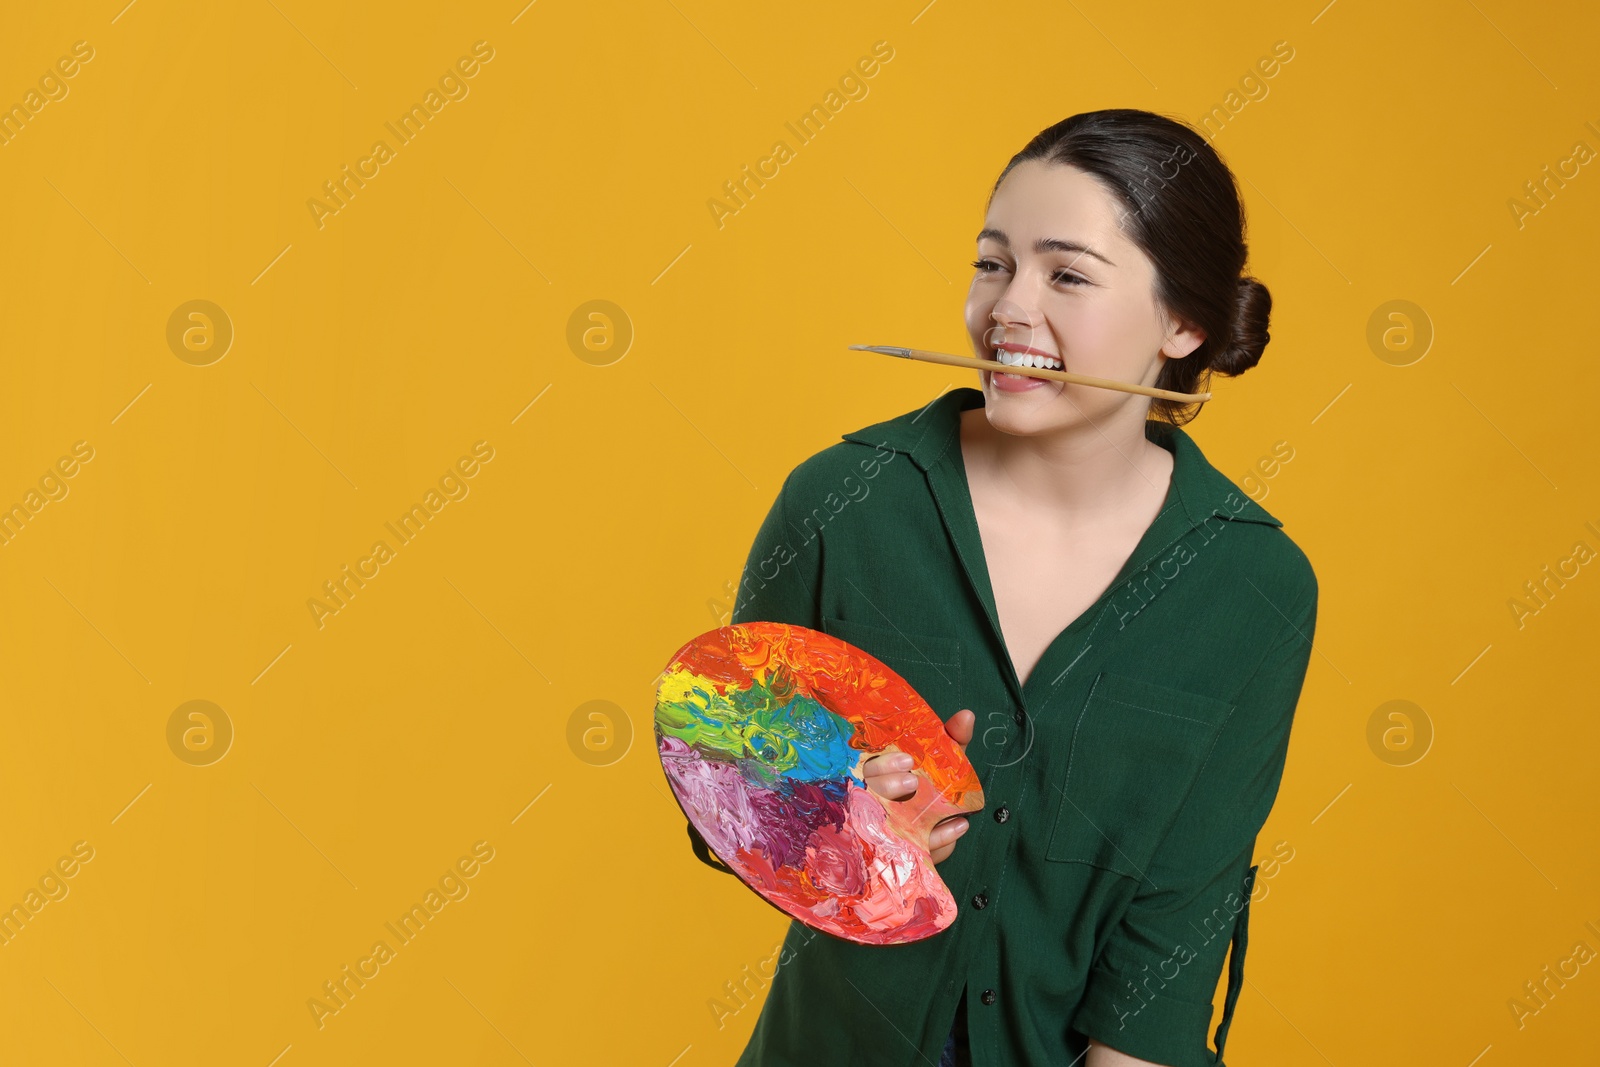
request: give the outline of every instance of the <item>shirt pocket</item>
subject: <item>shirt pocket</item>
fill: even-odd
[[[956,637],[907,631],[887,625],[870,624],[823,615],[820,620],[822,630],[874,656],[897,673],[946,721],[961,708],[960,643]]]
[[[1234,705],[1214,697],[1153,683],[1131,675],[1103,672],[1096,679],[1079,718],[1069,752],[1066,775],[1058,784],[1061,798],[1046,856],[1048,860],[1083,863],[1142,880],[1155,852],[1198,779],[1223,724],[1234,711]]]

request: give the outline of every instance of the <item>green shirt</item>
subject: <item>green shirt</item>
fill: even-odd
[[[1241,981],[1256,838],[1275,801],[1315,628],[1318,584],[1308,559],[1273,517],[1212,466],[1185,430],[1150,420],[1145,434],[1175,456],[1170,487],[1162,509],[1105,593],[1058,635],[1022,685],[1004,644],[959,442],[960,411],[984,404],[982,391],[961,387],[922,409],[858,430],[803,462],[786,479],[750,550],[732,621],[780,621],[820,629],[868,651],[906,678],[943,718],[970,707],[978,718],[968,753],[982,781],[986,804],[939,870],[961,910],[951,927],[913,945],[863,946],[791,921],[765,1003],[739,1067],[936,1065],[964,990],[976,1067],[1042,1067],[1076,1062],[1089,1035],[1133,1056],[1172,1067],[1218,1066]],[[1212,1052],[1206,1038],[1224,960],[1231,976]],[[714,864],[691,826],[697,855]]]

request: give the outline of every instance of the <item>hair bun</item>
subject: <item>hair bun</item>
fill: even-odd
[[[1229,376],[1238,376],[1258,363],[1270,338],[1268,327],[1272,302],[1269,290],[1256,279],[1247,276],[1239,278],[1236,308],[1229,344],[1217,355],[1214,365],[1216,372]]]

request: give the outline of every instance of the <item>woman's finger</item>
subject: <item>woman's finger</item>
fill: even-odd
[[[872,757],[863,763],[863,774],[867,788],[884,798],[899,800],[914,795],[917,789],[917,777],[909,772],[914,764],[913,758],[907,753],[891,752]]]
[[[946,722],[946,733],[955,741],[964,753],[966,746],[970,743],[974,733],[976,716],[970,709],[961,709]]]
[[[967,830],[968,820],[964,818],[954,818],[940,824],[930,832],[930,854],[935,863],[941,862],[952,854],[958,840]]]
[[[902,800],[912,798],[917,792],[917,780],[915,776],[894,774],[873,776],[867,779],[867,788],[879,795],[892,800]]]

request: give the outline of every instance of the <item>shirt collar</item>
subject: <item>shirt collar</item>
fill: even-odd
[[[1196,442],[1181,428],[1155,420],[1146,420],[1146,437],[1166,446],[1174,455],[1171,490],[1190,524],[1196,526],[1215,516],[1232,521],[1251,522],[1281,527],[1282,522],[1249,497],[1235,483],[1209,463]],[[964,387],[950,390],[924,408],[842,435],[844,440],[890,449],[906,455],[925,473],[944,461],[959,460],[958,442],[961,411],[984,405],[982,390]]]

